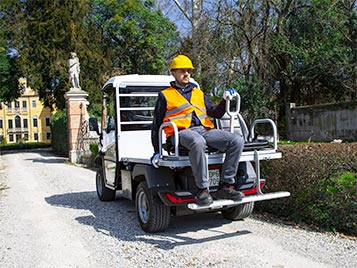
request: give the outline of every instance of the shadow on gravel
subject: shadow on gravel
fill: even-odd
[[[164,232],[153,234],[145,233],[140,227],[136,218],[134,202],[124,199],[119,198],[113,202],[102,202],[98,200],[96,192],[84,192],[68,193],[44,198],[47,203],[53,206],[61,207],[70,209],[87,210],[91,215],[77,217],[75,220],[80,223],[85,225],[92,226],[97,232],[117,238],[118,240],[129,241],[139,241],[154,245],[162,249],[167,250],[171,249],[177,246],[188,245],[219,240],[249,234],[249,231],[243,230],[228,233],[217,229],[217,228],[230,223],[230,221],[223,219],[220,213],[206,213],[190,215],[186,216],[172,217],[170,227]],[[198,236],[196,232],[202,230],[206,231]]]
[[[1,149],[0,151],[0,155],[16,154],[21,153],[37,153],[41,155],[42,156],[54,156],[54,154],[52,148],[48,148],[48,147],[46,148],[41,148],[25,149],[11,150],[7,150]]]
[[[59,156],[56,156],[53,152],[52,148],[36,148],[34,149],[13,150],[4,151],[3,149],[0,153],[0,155],[17,154],[22,153],[20,154],[27,153],[35,153],[39,155],[40,156],[35,158],[31,158],[23,159],[27,161],[38,162],[48,164],[54,164],[63,163],[68,160],[68,158]]]
[[[31,161],[35,163],[37,162],[37,163],[54,164],[58,164],[63,163],[67,160],[66,158],[52,157],[50,158],[28,158],[23,160],[30,161]]]
[[[54,164],[58,164],[63,163],[66,161],[68,161],[68,158],[55,155],[52,150],[51,148],[44,148],[40,149],[37,149],[25,151],[21,151],[22,153],[25,152],[36,153],[40,155],[39,157],[30,158],[26,158],[23,160],[30,161],[37,163]]]

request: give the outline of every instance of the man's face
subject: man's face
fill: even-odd
[[[190,69],[174,69],[176,70],[172,70],[171,72],[175,79],[177,84],[182,87],[185,87],[189,82],[190,78],[190,74],[192,70]]]

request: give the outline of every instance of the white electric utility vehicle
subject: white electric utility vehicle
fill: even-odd
[[[163,132],[160,138],[160,156],[155,169],[150,160],[153,153],[153,149],[151,141],[151,126],[153,118],[153,113],[158,93],[169,86],[170,81],[175,80],[170,76],[148,75],[126,75],[114,77],[107,81],[103,88],[103,105],[101,123],[100,128],[96,119],[91,118],[89,122],[90,130],[97,131],[100,136],[99,145],[99,153],[95,161],[97,169],[96,178],[96,186],[99,199],[103,201],[110,201],[115,199],[116,191],[120,191],[121,196],[130,200],[135,200],[138,221],[143,230],[147,232],[155,232],[162,231],[169,226],[171,216],[184,215],[188,213],[220,211],[224,218],[231,220],[239,220],[247,217],[253,212],[254,202],[290,196],[289,192],[262,193],[262,189],[265,184],[265,180],[260,178],[260,161],[281,158],[281,153],[277,152],[277,131],[275,123],[269,119],[263,119],[257,120],[248,128],[239,112],[240,104],[240,98],[238,94],[235,103],[228,101],[224,118],[214,121],[217,128],[244,135],[245,143],[236,178],[236,187],[246,195],[239,201],[215,199],[215,193],[218,187],[220,171],[225,157],[224,153],[207,148],[208,167],[211,193],[214,199],[213,205],[205,206],[196,205],[194,193],[198,191],[195,185],[187,152],[179,146],[177,127],[172,125],[175,130],[175,143],[168,147]],[[270,125],[272,141],[260,140],[255,137],[254,133],[259,124]]]

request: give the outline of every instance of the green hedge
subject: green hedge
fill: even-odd
[[[280,145],[279,150],[283,155],[282,159],[262,163],[261,168],[262,177],[267,179],[267,185],[262,189],[266,192],[283,191],[289,191],[292,195],[287,198],[255,203],[257,210],[275,214],[275,215],[289,218],[291,220],[312,224],[320,227],[326,229],[353,235],[357,235],[357,181],[356,177],[357,169],[357,143],[345,143],[341,144],[328,144]]]
[[[50,143],[38,142],[26,142],[22,143],[16,143],[4,144],[0,144],[0,150],[6,151],[15,150],[34,149],[38,148],[42,148],[51,147],[51,145]]]
[[[62,110],[64,111],[59,111],[54,115],[52,120],[51,123],[51,142],[53,150],[57,155],[68,157],[69,153],[69,142],[68,138],[67,119],[66,110]]]

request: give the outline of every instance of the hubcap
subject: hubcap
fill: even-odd
[[[149,219],[149,210],[148,201],[146,196],[144,192],[142,190],[139,194],[138,201],[138,213],[140,218],[143,223],[147,223]]]
[[[97,190],[100,196],[101,195],[102,195],[103,188],[101,176],[99,172],[97,174]]]

